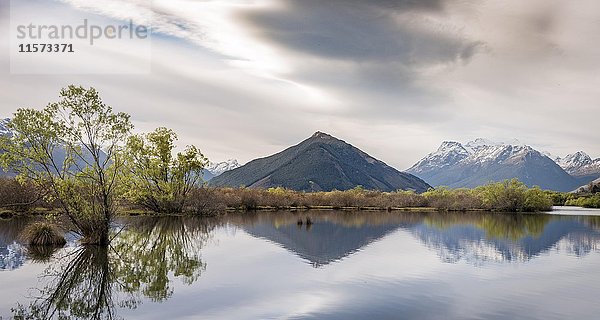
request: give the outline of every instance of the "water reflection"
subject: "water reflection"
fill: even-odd
[[[435,250],[444,262],[453,263],[463,260],[475,265],[481,265],[487,262],[524,262],[552,249],[565,250],[570,254],[582,256],[597,248],[600,241],[600,217],[586,216],[574,217],[533,214],[525,215],[516,214],[464,213],[398,213],[364,212],[355,213],[326,211],[306,213],[265,213],[233,218],[242,229],[253,236],[271,241],[301,257],[315,267],[320,267],[347,257],[376,241],[397,230],[407,230],[430,249]],[[297,223],[309,215],[312,223],[308,226]]]
[[[200,219],[176,217],[127,219],[128,228],[119,233],[110,247],[86,246],[66,249],[56,254],[56,260],[50,263],[43,276],[43,287],[28,306],[19,304],[13,311],[16,319],[46,319],[50,318],[71,319],[112,319],[117,318],[115,310],[119,308],[135,308],[146,299],[157,303],[169,298],[173,293],[172,282],[177,279],[188,285],[197,280],[207,265],[201,260],[200,251],[216,225]]]
[[[400,228],[407,228],[415,224],[421,219],[418,214],[405,214],[401,215],[395,214],[374,212],[370,213],[352,212],[343,213],[327,211],[325,212],[312,212],[308,214],[272,213],[259,214],[248,217],[239,223],[242,229],[253,236],[269,240],[293,252],[302,258],[309,261],[314,267],[320,267],[348,256],[364,247],[370,243],[381,239]],[[312,222],[309,225],[303,222],[308,220]],[[302,225],[297,221],[303,221]]]
[[[567,249],[568,253],[580,256],[587,254],[597,246],[590,243],[600,243],[600,232],[590,226],[590,222],[597,221],[597,217],[565,217],[545,215],[483,214],[460,214],[445,215],[435,214],[427,217],[423,223],[411,229],[412,233],[428,247],[436,250],[443,261],[452,263],[463,260],[476,265],[481,265],[487,262],[524,262],[552,249]]]
[[[598,258],[578,259],[598,250],[600,242],[600,217],[584,216],[528,215],[478,213],[319,212],[281,212],[232,215],[210,220],[181,217],[133,217],[120,222],[128,227],[118,233],[109,249],[71,246],[57,251],[31,252],[14,241],[27,221],[0,221],[0,246],[14,246],[21,255],[13,255],[4,263],[15,267],[5,273],[29,272],[27,258],[46,267],[40,282],[28,301],[11,302],[13,317],[24,319],[68,318],[77,319],[110,319],[133,316],[163,318],[170,312],[174,317],[241,318],[324,318],[335,319],[363,317],[392,318],[402,313],[408,318],[431,318],[453,310],[455,319],[465,318],[455,299],[491,304],[471,312],[479,314],[475,318],[514,318],[501,313],[513,307],[519,312],[537,306],[546,288],[546,276],[557,282],[553,296],[568,295],[594,296],[600,289],[584,285],[595,280],[586,269]],[[497,306],[496,313],[486,316],[490,306]],[[180,284],[191,286],[189,290],[176,289]],[[507,263],[527,265],[521,268],[514,268]],[[524,263],[535,259],[544,263]]]
[[[14,218],[16,219],[0,220],[0,270],[13,270],[22,266],[27,259],[26,249],[22,245],[18,243],[17,239],[19,234],[31,220],[30,218]]]

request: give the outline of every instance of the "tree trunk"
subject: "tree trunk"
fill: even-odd
[[[91,245],[108,246],[110,241],[109,236],[109,226],[110,220],[104,220],[106,221],[99,222],[97,227],[92,229],[85,233],[89,234],[84,234],[81,243],[85,245]]]

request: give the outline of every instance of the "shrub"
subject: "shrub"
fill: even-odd
[[[423,195],[417,194],[413,191],[404,191],[400,190],[395,192],[385,193],[383,195],[386,207],[423,207],[427,206],[427,202]]]
[[[529,188],[523,183],[516,179],[512,179],[501,182],[492,183],[475,189],[474,191],[481,199],[484,207],[492,210],[513,212],[522,211],[544,211],[551,210],[553,201],[549,195],[538,187]]]
[[[259,204],[259,196],[258,194],[259,190],[255,190],[243,188],[244,189],[240,189],[241,194],[240,199],[240,204],[239,206],[247,210],[253,210],[257,208]]]
[[[549,197],[552,201],[553,205],[557,206],[561,206],[565,205],[571,194],[567,193],[554,191],[546,190],[544,191],[543,191],[547,197]]]
[[[38,193],[34,185],[27,181],[20,182],[15,179],[9,178],[0,178],[0,207],[1,207],[19,212],[26,212],[31,210],[39,203],[38,198]]]
[[[565,205],[572,206],[577,206],[589,208],[600,208],[600,194],[594,194],[596,195],[588,196],[583,196],[569,199],[565,204]]]
[[[213,188],[196,188],[190,192],[189,198],[186,203],[185,212],[190,213],[205,215],[217,215],[223,212],[227,209],[226,201],[223,200],[222,193],[217,190]]]
[[[440,188],[430,190],[424,193],[423,196],[426,200],[427,206],[447,210],[464,210],[481,208],[483,204],[481,198],[471,190],[467,189],[449,189],[446,187],[438,187]]]
[[[525,192],[525,198],[524,211],[547,211],[552,209],[553,204],[553,200],[543,191],[538,187],[533,188],[529,189]]]
[[[279,187],[266,189],[242,188],[198,188],[190,198],[190,205],[186,206],[186,211],[199,213],[223,210],[227,208],[234,208],[246,210],[252,210],[262,207],[271,207],[275,208],[331,206],[335,208],[348,207],[374,207],[382,209],[398,207],[402,208],[413,207],[432,207],[444,210],[459,210],[486,209],[500,211],[536,211],[549,210],[553,204],[549,195],[538,188],[529,189],[523,184],[516,180],[508,180],[503,182],[493,183],[474,189],[451,189],[443,187],[429,190],[423,194],[417,194],[411,191],[384,192],[364,189],[360,187],[345,191],[313,192],[300,192]],[[212,208],[207,210],[202,208]]]
[[[593,208],[600,208],[600,194],[595,194],[594,196],[589,198],[588,202],[584,204],[584,207]]]
[[[27,249],[27,253],[34,263],[48,263],[60,247],[60,245],[48,245],[42,246],[39,245],[35,246],[29,246]]]
[[[48,222],[36,222],[27,226],[23,231],[20,238],[30,246],[61,246],[67,243],[62,234],[57,230],[56,226]]]
[[[506,180],[502,182],[490,183],[484,186],[475,188],[475,191],[481,199],[485,208],[501,211],[507,211],[512,212],[521,211],[525,206],[525,202],[526,198],[525,194],[527,187],[521,182],[516,179],[509,180]]]

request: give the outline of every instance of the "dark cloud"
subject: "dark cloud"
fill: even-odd
[[[398,62],[415,67],[460,61],[468,61],[480,46],[479,42],[465,39],[456,32],[435,26],[422,15],[424,11],[441,12],[444,4],[439,0],[415,1],[320,1],[301,1],[284,1],[285,5],[281,8],[258,11],[254,10],[244,13],[239,17],[256,30],[257,34],[267,40],[294,51],[298,51],[325,58],[348,60],[359,62],[374,61],[381,63]]]
[[[313,85],[341,97],[344,108],[337,111],[337,116],[352,116],[364,119],[394,119],[398,122],[430,121],[437,122],[451,118],[450,110],[441,110],[447,95],[428,84],[425,74],[433,69],[468,63],[483,45],[478,41],[469,40],[448,24],[439,24],[439,18],[445,15],[446,0],[408,1],[384,1],[333,0],[327,1],[299,0],[280,0],[280,5],[259,10],[255,9],[238,13],[238,20],[246,24],[253,35],[291,54],[290,61],[301,61],[288,76],[299,82]]]

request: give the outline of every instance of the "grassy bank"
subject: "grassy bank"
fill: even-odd
[[[530,212],[551,210],[552,204],[551,198],[538,188],[528,188],[523,184],[515,180],[509,180],[472,189],[457,189],[439,188],[419,194],[409,191],[383,192],[363,189],[359,187],[345,191],[315,192],[311,193],[301,192],[279,188],[273,188],[265,190],[244,188],[240,189],[227,188],[202,190],[206,195],[202,198],[209,199],[221,206],[233,210],[266,209],[334,209],[365,210],[431,210],[454,211],[479,210],[514,212]]]
[[[384,192],[364,189],[360,187],[344,191],[314,192],[301,192],[279,188],[262,189],[240,188],[196,188],[189,196],[184,207],[184,213],[212,215],[230,211],[261,210],[309,210],[313,209],[326,210],[398,210],[411,211],[415,210],[440,211],[457,211],[478,210],[512,212],[530,212],[550,210],[553,204],[552,195],[537,188],[528,188],[522,183],[516,180],[508,180],[503,182],[493,183],[472,189],[462,189],[436,188],[421,194],[409,191]],[[26,185],[18,186],[9,179],[2,179],[0,188],[7,194],[0,199],[0,206],[4,211],[35,212],[43,211],[52,212],[53,204],[46,202],[40,196],[33,202],[35,191]],[[122,213],[143,214],[149,211],[141,204],[122,199],[119,204]],[[18,201],[21,205],[15,206],[14,201]]]

